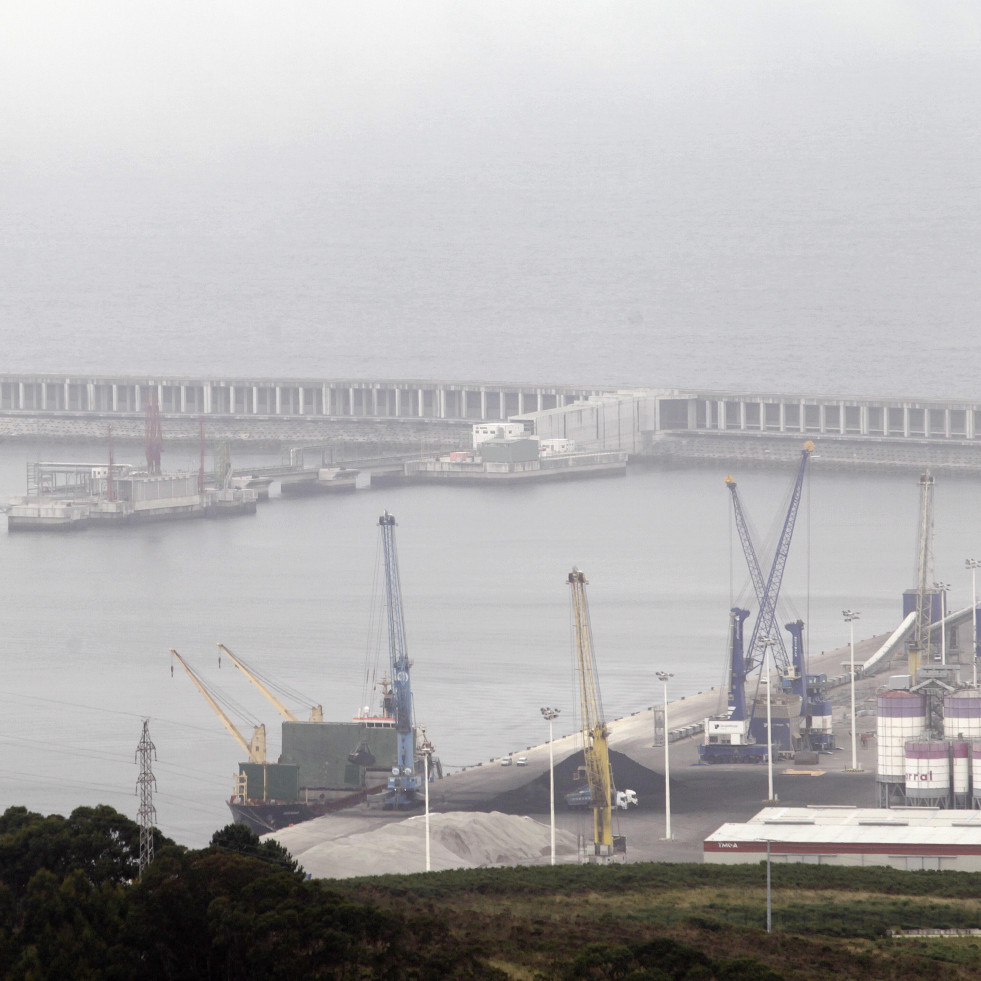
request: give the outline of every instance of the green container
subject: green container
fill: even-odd
[[[496,439],[486,441],[480,444],[478,451],[483,462],[488,463],[516,463],[537,461],[539,457],[539,441],[534,438],[516,438],[512,439]]]
[[[247,790],[246,794],[249,799],[260,800],[297,801],[299,792],[299,766],[279,763],[272,764],[240,763],[240,774],[245,774]]]
[[[394,728],[374,728],[356,723],[343,723],[283,722],[282,727],[282,762],[299,767],[299,786],[307,789],[340,790],[356,790],[361,788],[361,767],[351,764],[349,757],[364,741],[375,761],[368,769],[371,773],[380,772],[389,773],[397,760],[396,734]]]

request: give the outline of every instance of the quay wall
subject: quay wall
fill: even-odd
[[[926,469],[938,474],[981,474],[981,445],[963,442],[940,444],[922,440],[898,442],[879,438],[862,440],[829,436],[814,439],[815,447],[809,466],[822,470],[867,472],[871,471],[917,473]],[[653,440],[642,453],[632,457],[632,461],[661,466],[677,466],[737,464],[744,469],[791,465],[799,461],[802,444],[800,437],[743,434],[711,435],[706,434],[684,435],[669,434]]]
[[[509,416],[564,406],[611,389],[600,387],[589,387],[419,380],[389,380],[153,377],[145,376],[93,376],[0,374],[0,413],[108,415],[118,417],[143,415],[149,402],[155,402],[162,416],[270,418],[385,418],[472,421],[505,421]]]
[[[159,406],[166,441],[196,441],[201,420],[208,439],[276,444],[293,443],[374,444],[421,452],[467,447],[473,422],[519,421],[540,437],[573,440],[578,451],[622,451],[655,464],[736,462],[761,466],[796,459],[803,439],[817,443],[813,465],[828,469],[914,470],[928,467],[939,472],[981,473],[981,402],[655,389],[617,390],[613,388],[416,380],[221,379],[0,374],[0,439],[103,439],[110,424],[116,439],[142,441],[146,406],[153,401]]]
[[[526,425],[542,438],[572,439],[580,451],[625,448],[633,459],[662,464],[703,462],[707,464],[733,463],[760,467],[797,459],[805,440],[816,443],[812,467],[831,469],[874,470],[931,470],[950,473],[981,473],[981,403],[952,401],[728,393],[648,391],[605,393],[573,405],[525,414]]]
[[[335,459],[352,459],[359,455],[358,447],[370,448],[370,455],[439,450],[469,449],[472,444],[471,424],[448,420],[266,419],[211,416],[203,419],[205,436],[208,441],[275,446],[283,444],[328,444],[335,448]],[[145,422],[142,416],[119,417],[103,415],[0,413],[0,442],[38,442],[64,440],[104,441],[111,425],[113,440],[119,443],[143,443],[145,439]],[[199,418],[166,416],[161,420],[164,444],[198,443],[200,437]]]

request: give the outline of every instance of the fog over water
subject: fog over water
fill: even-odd
[[[43,0],[4,14],[0,60],[6,119],[0,139],[0,316],[4,371],[481,379],[974,398],[979,364],[981,13],[969,4],[555,3],[337,5],[177,2],[149,10],[110,0],[83,7]],[[541,740],[540,704],[573,705],[566,576],[574,563],[587,572],[606,713],[616,716],[651,704],[653,670],[673,669],[679,696],[721,681],[731,582],[743,589],[742,560],[732,562],[724,472],[683,469],[503,493],[417,488],[317,501],[272,501],[252,520],[0,539],[6,617],[0,801],[59,811],[103,800],[135,815],[133,752],[146,715],[159,752],[160,827],[187,844],[202,844],[220,823],[240,752],[185,677],[170,677],[168,647],[187,653],[267,724],[276,751],[278,721],[243,681],[212,661],[218,640],[321,701],[330,718],[347,718],[360,703],[379,512],[396,513],[418,709],[447,763],[466,764]],[[843,606],[863,610],[861,636],[893,629],[913,574],[916,477],[824,474],[817,459],[784,590],[808,623],[813,651],[844,643]],[[937,576],[954,583],[951,604],[968,605],[963,558],[980,551],[975,483],[944,479],[937,482]],[[21,492],[26,460],[54,456],[103,459],[105,448],[0,443],[0,493]],[[735,471],[762,533],[783,502],[792,474]],[[167,447],[164,466],[196,468],[196,450]]]
[[[377,5],[360,12],[343,5],[218,3],[207,9],[180,1],[147,12],[107,0],[84,12],[62,0],[44,0],[12,13],[0,44],[0,80],[7,108],[0,158],[5,215],[0,271],[7,369],[461,378],[972,397],[979,344],[979,173],[981,169],[981,12],[967,4],[888,2],[836,4],[633,2],[579,6],[544,3]]]

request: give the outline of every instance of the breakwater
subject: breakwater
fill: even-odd
[[[393,448],[393,452],[445,450],[469,446],[471,425],[518,420],[539,437],[571,440],[581,452],[619,451],[656,465],[688,464],[765,466],[795,459],[805,438],[816,442],[814,466],[824,470],[913,471],[928,468],[939,473],[981,473],[981,402],[787,395],[642,388],[622,392],[611,388],[400,380],[164,379],[129,376],[89,378],[39,375],[0,375],[0,440],[103,439],[110,424],[117,440],[143,441],[145,408],[154,403],[160,410],[164,439],[177,443],[197,441],[202,422],[207,439],[264,445],[312,443]]]

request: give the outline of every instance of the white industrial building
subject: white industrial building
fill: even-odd
[[[817,806],[809,807],[766,807],[746,823],[726,823],[703,842],[703,862],[724,864],[757,863],[766,858],[768,845],[772,862],[858,866],[877,865],[909,870],[936,870],[981,871],[981,811],[930,807],[861,808],[844,806]]]

